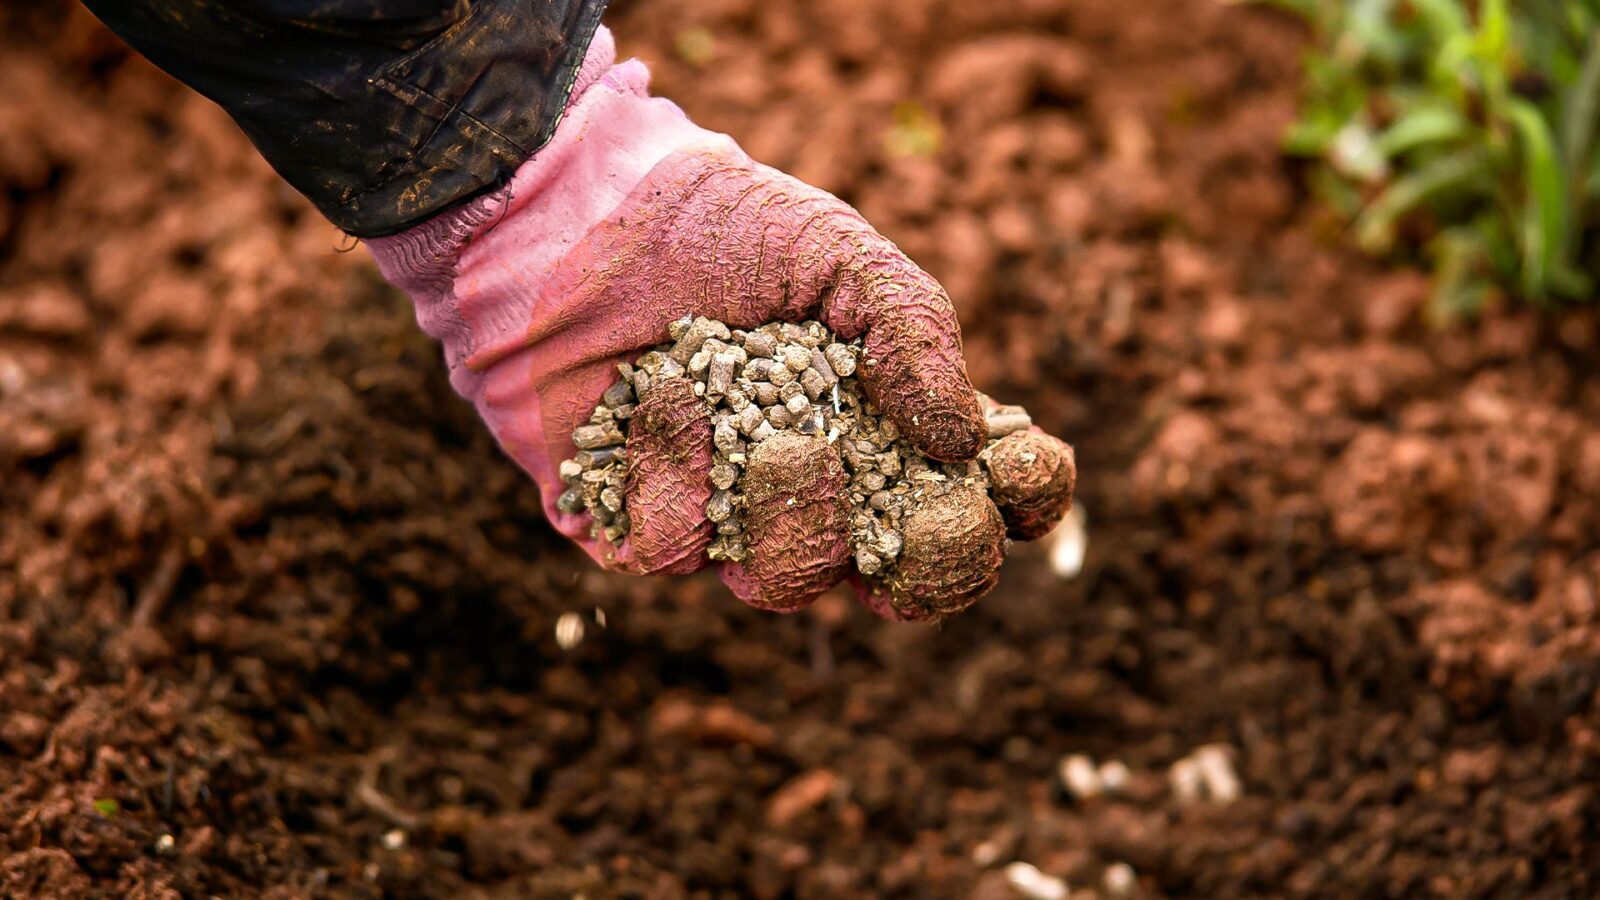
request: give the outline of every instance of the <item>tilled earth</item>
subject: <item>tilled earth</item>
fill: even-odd
[[[846,197],[944,281],[961,308],[974,380],[1076,443],[1092,542],[1081,578],[1056,581],[1038,549],[1019,550],[992,597],[938,627],[883,623],[837,594],[792,617],[742,609],[711,579],[635,580],[598,573],[542,523],[534,492],[450,392],[437,353],[365,258],[274,177],[220,112],[130,56],[76,6],[0,13],[0,639],[0,896],[1011,897],[1002,866],[1025,859],[1088,894],[1113,862],[1132,865],[1141,896],[1592,896],[1599,890],[1600,396],[1593,315],[1494,311],[1478,324],[1439,330],[1420,313],[1426,283],[1355,258],[1276,150],[1294,102],[1302,34],[1271,11],[1204,0],[619,1],[610,17],[623,49],[657,64],[658,89],[767,160]],[[1243,789],[1235,802],[1178,802],[1167,767],[1210,743],[1230,746]],[[1055,780],[1066,753],[1127,763],[1133,776],[1120,794],[1071,801]],[[563,612],[586,624],[584,640],[564,650],[553,635]]]

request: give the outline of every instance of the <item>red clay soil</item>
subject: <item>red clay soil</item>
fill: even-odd
[[[961,307],[975,381],[1076,442],[1092,544],[1083,576],[1056,582],[1035,549],[1016,552],[995,595],[940,627],[880,623],[840,594],[792,617],[742,609],[710,578],[634,580],[596,572],[542,523],[534,492],[449,391],[439,356],[365,258],[271,174],[221,113],[130,56],[78,8],[4,13],[0,153],[0,896],[1009,897],[1002,864],[1026,859],[1090,896],[1112,862],[1131,864],[1142,896],[1593,896],[1599,891],[1600,393],[1594,316],[1494,312],[1479,324],[1438,331],[1417,315],[1427,285],[1352,255],[1275,149],[1293,107],[1302,34],[1272,11],[1205,0],[1016,0],[958,4],[921,0],[633,0],[613,10],[622,49],[658,63],[658,88],[755,153],[851,200],[948,285]],[[1244,790],[1233,804],[1175,802],[1165,772],[1198,745],[1231,745]],[[1071,802],[1055,783],[1056,761],[1071,751],[1127,762],[1134,775],[1122,795]],[[568,610],[589,624],[582,644],[562,651],[552,626]]]

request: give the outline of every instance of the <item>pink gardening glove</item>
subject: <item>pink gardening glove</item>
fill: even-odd
[[[984,418],[963,364],[957,319],[944,289],[839,199],[749,159],[729,137],[699,129],[670,101],[648,97],[648,69],[637,60],[615,65],[612,36],[603,27],[595,37],[556,135],[504,188],[401,234],[368,241],[382,274],[414,298],[422,328],[442,342],[455,389],[474,403],[506,452],[538,482],[550,521],[608,568],[637,573],[686,573],[703,567],[714,529],[703,512],[710,496],[711,426],[704,405],[689,391],[653,390],[637,411],[629,438],[631,534],[619,549],[589,538],[589,515],[560,512],[557,463],[575,452],[570,436],[617,377],[616,365],[667,339],[667,323],[693,313],[748,329],[773,320],[821,319],[844,339],[866,337],[861,379],[870,396],[924,455],[949,462],[974,458],[986,439]],[[797,609],[848,574],[850,556],[846,519],[803,498],[769,533],[785,546],[723,572],[739,598],[766,609]]]

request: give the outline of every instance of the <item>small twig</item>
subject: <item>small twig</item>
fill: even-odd
[[[167,546],[152,576],[141,590],[131,617],[131,627],[142,628],[150,626],[163,609],[172,592],[182,568],[182,549],[175,541]]]
[[[403,809],[391,798],[380,790],[377,785],[382,767],[390,761],[398,750],[391,746],[380,749],[363,760],[361,776],[355,787],[355,798],[373,812],[386,819],[392,824],[410,831],[415,831],[425,825],[426,817]]]

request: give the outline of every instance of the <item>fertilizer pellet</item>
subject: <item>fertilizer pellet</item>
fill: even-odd
[[[1098,774],[1101,785],[1107,794],[1121,794],[1126,790],[1131,779],[1131,772],[1126,764],[1118,760],[1111,760],[1101,764],[1098,770]]]
[[[1188,756],[1175,761],[1169,769],[1168,777],[1174,793],[1181,803],[1191,803],[1206,800],[1219,805],[1226,805],[1238,799],[1242,793],[1242,785],[1234,767],[1232,749],[1226,745],[1212,744],[1198,748]]]
[[[1118,862],[1106,867],[1102,877],[1102,884],[1107,895],[1118,900],[1132,896],[1138,886],[1136,874],[1131,866],[1123,862]]]
[[[1007,865],[1004,870],[1004,875],[1009,885],[1027,900],[1067,900],[1070,890],[1064,880],[1047,874],[1030,863],[1019,861]]]
[[[1089,757],[1081,754],[1073,754],[1064,758],[1059,765],[1059,775],[1062,785],[1073,798],[1081,800],[1088,799],[1100,794],[1104,786],[1098,771]]]

